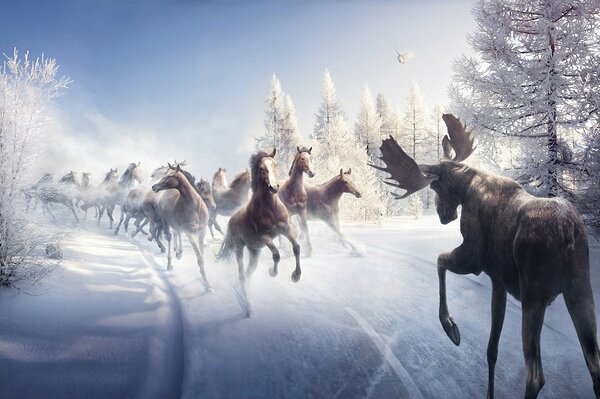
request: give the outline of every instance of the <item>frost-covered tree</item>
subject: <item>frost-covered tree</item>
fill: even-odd
[[[435,160],[439,160],[442,156],[442,147],[441,145],[443,137],[446,133],[444,129],[445,129],[445,124],[442,119],[442,116],[444,112],[444,107],[440,104],[436,104],[431,115],[430,131],[430,135],[435,151],[431,152],[435,155]]]
[[[420,89],[417,83],[413,81],[407,101],[407,106],[404,115],[404,126],[400,138],[400,144],[412,158],[419,162],[423,163],[429,160],[430,152],[428,148],[429,140],[429,132],[427,126],[425,106]],[[411,213],[416,217],[422,213],[422,205],[424,201],[427,205],[430,201],[421,199],[420,201],[413,200],[410,205]],[[416,195],[430,197],[430,193],[424,190]]]
[[[12,56],[7,58],[0,69],[0,285],[10,284],[13,279],[28,269],[23,266],[32,264],[36,254],[45,240],[40,226],[32,221],[32,215],[25,210],[24,190],[28,187],[27,179],[28,173],[37,158],[39,146],[47,137],[47,128],[50,118],[48,107],[51,103],[71,82],[67,78],[57,79],[58,65],[54,59],[40,58],[31,61],[27,53],[21,58],[16,49]]]
[[[378,180],[373,169],[367,166],[369,159],[366,151],[350,131],[343,109],[337,98],[335,86],[328,71],[325,71],[321,93],[321,103],[317,112],[314,130],[311,136],[313,149],[312,158],[316,173],[315,180],[322,183],[339,174],[340,169],[352,169],[352,178],[362,194],[362,198],[358,199],[348,195],[341,196],[340,209],[343,218],[355,220],[377,220],[382,212],[382,204],[380,196]]]
[[[298,130],[296,112],[291,97],[283,92],[279,79],[273,74],[271,81],[269,94],[266,100],[265,121],[265,131],[262,136],[255,138],[255,146],[257,150],[274,147],[277,148],[278,158],[279,164],[283,166],[278,169],[282,178],[285,177],[296,153],[296,148],[301,145],[301,138]]]
[[[376,107],[377,113],[381,122],[380,133],[382,139],[391,136],[397,138],[399,134],[401,126],[401,121],[396,111],[392,109],[382,93],[379,93],[376,100]]]
[[[374,102],[368,85],[365,85],[355,126],[354,131],[357,140],[365,150],[371,162],[379,163],[379,147],[381,143],[381,120],[376,110]]]
[[[573,187],[571,180],[574,163],[571,148],[590,124],[591,118],[599,111],[590,99],[590,94],[594,89],[591,82],[596,82],[600,69],[598,0],[480,0],[473,9],[478,30],[468,39],[477,56],[471,57],[463,56],[454,63],[454,83],[449,90],[455,111],[466,119],[478,134],[480,153],[489,163],[494,163],[540,194],[554,196],[569,193]]]
[[[302,147],[302,138],[299,132],[295,107],[290,95],[285,95],[285,98],[282,110],[283,112],[283,117],[281,135],[278,150],[278,162],[285,167],[279,169],[287,173],[297,153],[297,147]]]

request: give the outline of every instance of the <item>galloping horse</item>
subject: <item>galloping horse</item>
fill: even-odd
[[[223,235],[225,235],[217,220],[217,215],[230,216],[241,207],[248,202],[248,194],[250,187],[251,176],[248,170],[243,171],[237,174],[229,186],[227,185],[226,174],[226,169],[221,168],[214,174],[212,184],[212,191],[216,207],[210,210],[209,227],[212,237],[214,238],[213,226]]]
[[[288,211],[277,195],[279,187],[275,170],[276,165],[273,159],[277,150],[273,149],[272,153],[260,151],[250,158],[251,174],[252,196],[248,204],[236,212],[229,220],[227,233],[217,258],[228,260],[235,251],[239,272],[239,278],[246,309],[246,318],[252,313],[248,299],[248,289],[251,277],[257,266],[259,255],[262,248],[266,245],[271,251],[274,264],[269,273],[274,277],[277,273],[280,256],[279,252],[273,241],[276,236],[283,235],[291,242],[296,263],[295,269],[291,277],[293,282],[298,282],[301,276],[300,257],[300,247],[295,238],[295,232],[291,224]],[[244,267],[243,254],[244,246],[248,248],[250,256],[247,271]]]
[[[24,189],[23,192],[25,196],[26,202],[26,208],[28,212],[29,210],[31,200],[34,200],[33,210],[35,210],[37,206],[39,190],[43,187],[53,183],[54,179],[52,173],[45,173],[36,183]]]
[[[111,168],[99,186],[87,190],[83,196],[84,204],[80,207],[87,215],[87,210],[92,207],[95,207],[98,214],[99,215],[104,202],[105,203],[109,194],[109,188],[118,182],[117,168],[113,169]],[[100,218],[98,217],[97,223],[100,224]]]
[[[307,213],[309,219],[320,219],[326,223],[338,236],[347,245],[355,252],[357,251],[356,247],[349,241],[341,231],[339,221],[339,201],[343,193],[349,193],[353,195],[357,198],[361,198],[361,193],[350,178],[351,172],[351,168],[345,172],[341,168],[339,174],[327,182],[317,186],[305,185],[308,198]]]
[[[181,167],[178,165],[172,168],[173,172],[165,176],[157,183],[152,186],[153,192],[159,192],[166,190],[160,197],[158,203],[159,215],[164,224],[163,229],[168,242],[167,265],[168,270],[172,270],[171,253],[171,228],[177,236],[185,233],[196,255],[198,265],[207,290],[211,291],[204,269],[204,240],[208,219],[208,210],[204,202],[188,179],[182,172]]]
[[[143,182],[141,175],[140,162],[136,163],[130,163],[129,165],[121,177],[118,183],[113,183],[107,186],[108,195],[103,199],[98,218],[98,223],[100,223],[102,217],[105,209],[110,221],[110,227],[112,230],[114,221],[113,217],[113,213],[115,206],[122,205],[125,201],[127,195],[136,182],[141,183]]]
[[[302,229],[307,241],[307,255],[310,256],[312,251],[312,247],[310,241],[307,220],[307,211],[308,197],[307,192],[304,186],[303,176],[305,173],[311,178],[315,175],[312,169],[310,156],[312,147],[308,149],[304,147],[303,148],[297,147],[297,153],[291,166],[289,173],[289,178],[282,184],[278,194],[280,199],[284,204],[288,210],[290,217],[294,215],[298,215]]]

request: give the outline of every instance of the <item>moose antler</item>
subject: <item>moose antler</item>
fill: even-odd
[[[460,119],[451,114],[443,114],[442,117],[447,127],[448,133],[442,140],[442,145],[445,158],[451,159],[457,162],[461,162],[467,159],[475,150],[474,139],[471,134],[471,132],[466,132],[466,124],[461,123]],[[454,158],[451,157],[451,150],[454,150]]]
[[[382,144],[380,148],[382,154],[381,158],[387,167],[382,167],[370,164],[371,167],[389,173],[395,182],[389,180],[383,182],[389,185],[406,190],[403,195],[393,193],[396,199],[403,199],[429,185],[434,179],[424,175],[419,166],[411,157],[407,155],[394,138],[390,136],[390,138],[383,140]]]

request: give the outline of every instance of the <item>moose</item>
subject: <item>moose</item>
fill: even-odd
[[[446,300],[446,271],[462,274],[479,274],[484,271],[490,278],[492,285],[492,321],[487,351],[488,371],[488,398],[494,397],[494,373],[507,298],[507,292],[522,303],[522,342],[527,373],[525,398],[535,398],[545,383],[540,354],[540,336],[546,308],[558,295],[562,293],[582,348],[587,367],[591,375],[596,398],[600,398],[600,355],[596,334],[596,324],[589,266],[589,253],[586,230],[581,217],[573,205],[562,198],[541,198],[530,195],[514,180],[481,171],[461,163],[475,151],[474,139],[460,120],[451,114],[443,114],[448,133],[442,140],[444,158],[434,165],[419,165],[407,155],[393,138],[385,139],[380,148],[384,166],[370,165],[389,174],[387,184],[405,190],[404,194],[394,194],[397,199],[405,198],[428,186],[436,193],[436,208],[441,224],[447,224],[458,218],[457,207],[462,206],[460,225],[463,243],[450,252],[440,254],[437,261],[439,288],[439,318],[445,332],[455,345],[460,345],[460,330],[449,313]]]

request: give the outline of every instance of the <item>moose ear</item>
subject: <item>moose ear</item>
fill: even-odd
[[[421,165],[420,167],[421,171],[425,176],[426,178],[432,182],[438,180],[439,178],[440,172],[436,165]]]
[[[340,177],[343,177],[343,169],[340,169]]]
[[[308,151],[309,154],[311,154],[312,148],[311,146]]]
[[[274,158],[276,154],[276,148],[274,147],[272,152],[269,156],[272,158]]]

